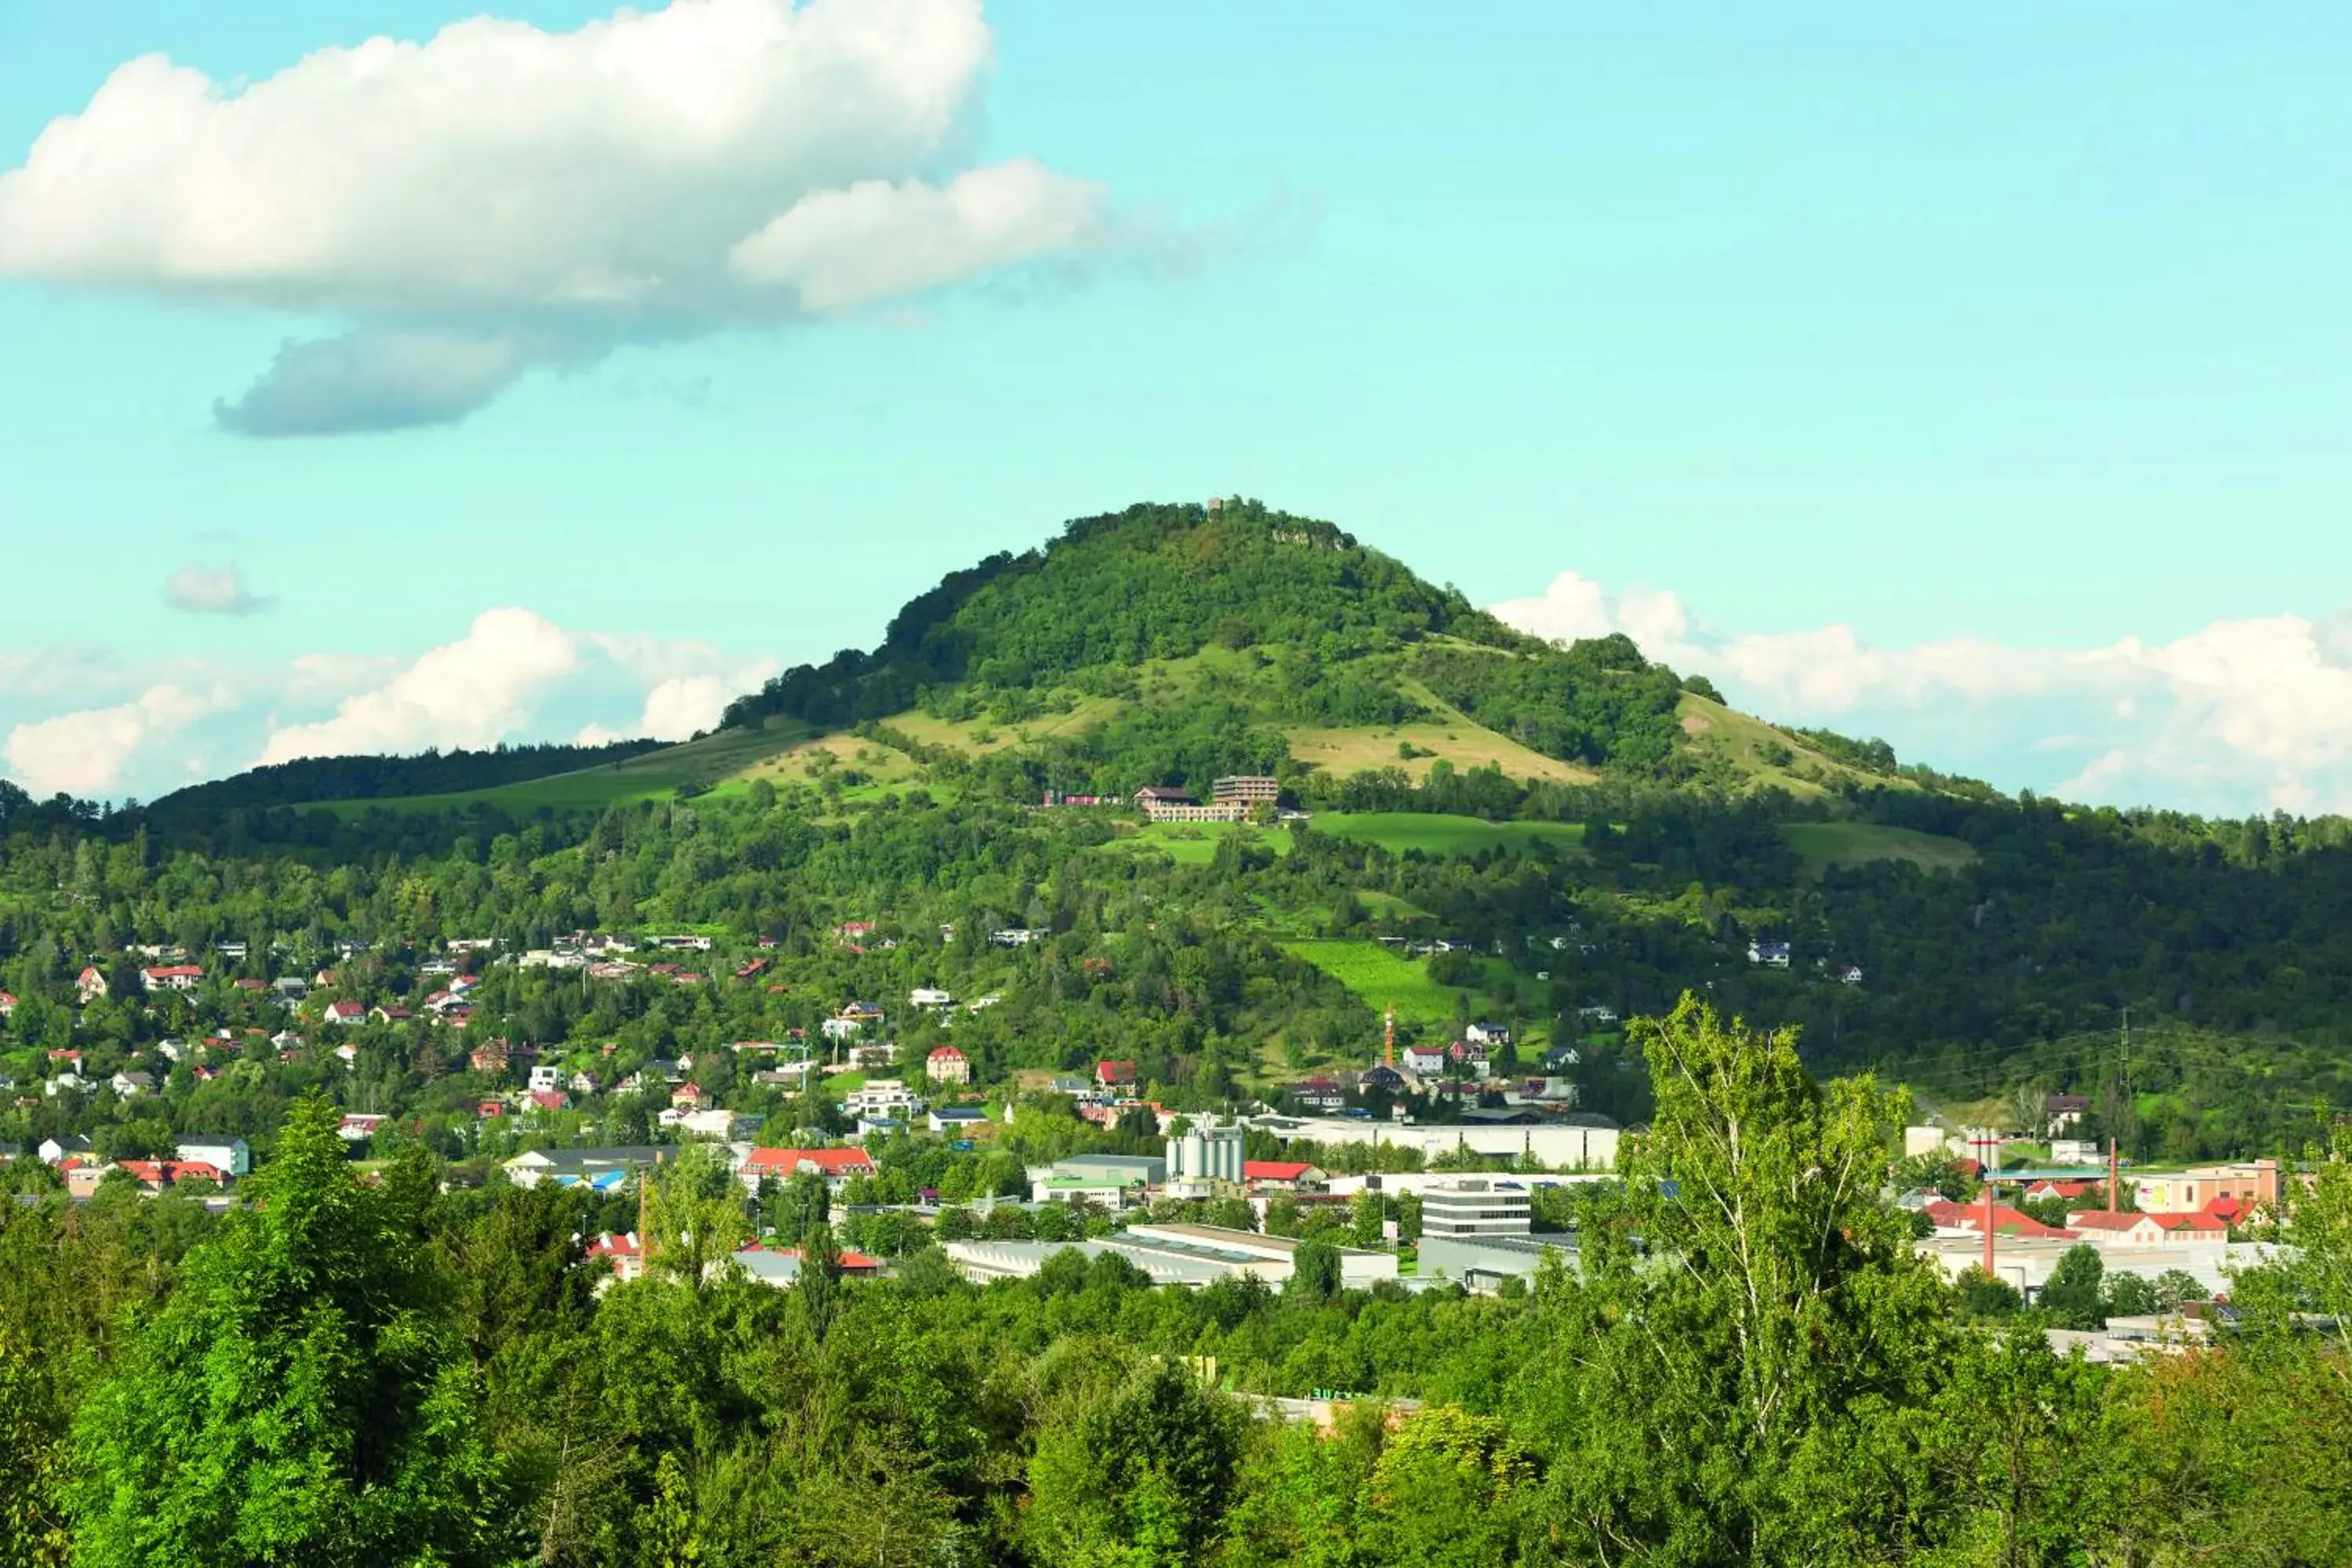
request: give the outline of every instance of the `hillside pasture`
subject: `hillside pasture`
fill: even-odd
[[[845,799],[866,798],[920,781],[925,770],[908,754],[884,743],[843,731],[798,742],[730,775],[730,784],[744,784],[763,778],[778,784],[817,784],[828,776],[860,775],[863,782],[844,789]]]
[[[1400,855],[1412,849],[1430,856],[1468,855],[1495,850],[1519,852],[1542,842],[1565,853],[1581,855],[1582,825],[1541,822],[1492,822],[1465,816],[1421,813],[1318,813],[1309,820],[1312,831],[1370,841]]]
[[[1456,998],[1465,992],[1430,981],[1424,962],[1409,959],[1399,951],[1370,940],[1318,938],[1295,940],[1281,943],[1285,951],[1329,974],[1379,1015],[1393,1005],[1401,1020],[1421,1023],[1451,1021],[1455,1015]],[[1478,996],[1471,992],[1474,1007]]]
[[[1353,728],[1296,727],[1284,731],[1294,758],[1339,779],[1360,771],[1399,768],[1419,784],[1425,780],[1432,766],[1442,758],[1460,772],[1493,765],[1512,779],[1587,784],[1599,776],[1590,769],[1549,757],[1450,711],[1433,721],[1389,726]],[[1401,749],[1408,746],[1420,754],[1407,758]]]
[[[1817,878],[1831,867],[1847,868],[1884,859],[1907,860],[1927,870],[1959,870],[1974,864],[1979,857],[1974,847],[1960,840],[1896,826],[1853,822],[1787,823],[1782,831],[1799,856],[1808,875]]]
[[[1119,699],[1089,697],[1079,700],[1069,712],[1048,712],[1011,724],[985,717],[960,722],[936,718],[918,710],[908,710],[879,721],[879,724],[925,745],[947,748],[971,756],[984,755],[1056,736],[1074,734],[1118,716],[1131,705]]]
[[[1179,865],[1210,865],[1220,843],[1227,837],[1239,837],[1266,847],[1277,855],[1288,854],[1292,839],[1286,830],[1263,828],[1248,824],[1202,823],[1150,823],[1118,837],[1105,848],[1138,852],[1149,850],[1161,853]]]
[[[1693,693],[1685,693],[1676,706],[1680,725],[1696,752],[1727,773],[1726,784],[1747,794],[1773,788],[1802,799],[1820,798],[1848,783],[1866,787],[1916,788],[1908,781],[1867,773],[1825,753],[1799,737],[1753,717]]]

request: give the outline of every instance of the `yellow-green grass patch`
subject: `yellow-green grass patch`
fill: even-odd
[[[1457,999],[1465,991],[1431,981],[1424,963],[1408,958],[1398,950],[1367,939],[1297,939],[1282,943],[1284,950],[1329,974],[1378,1014],[1393,1005],[1401,1019],[1416,1022],[1449,1021],[1455,1016]],[[1471,992],[1474,1007],[1478,995]]]

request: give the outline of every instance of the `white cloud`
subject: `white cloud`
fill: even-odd
[[[170,739],[194,722],[233,703],[234,696],[225,685],[202,692],[165,683],[150,688],[134,700],[109,707],[79,710],[14,726],[0,751],[16,781],[37,797],[62,792],[80,796],[94,796],[115,790],[131,760],[152,743]]]
[[[190,563],[175,571],[166,583],[165,600],[173,607],[193,613],[239,616],[251,614],[268,606],[270,600],[252,595],[246,585],[240,569],[233,563],[216,566]]]
[[[1718,680],[1741,704],[1778,719],[1883,732],[1916,760],[2107,804],[2158,802],[2214,811],[2352,809],[2352,640],[2345,616],[2317,623],[2294,616],[2220,621],[2163,644],[2129,637],[2098,647],[2017,647],[1975,637],[1876,647],[1843,624],[1783,633],[1724,633],[1696,623],[1673,593],[1635,591],[1614,596],[1577,573],[1563,573],[1541,595],[1494,605],[1500,619],[1557,640],[1624,631],[1654,658]],[[2042,773],[2053,755],[2089,751],[2092,760],[2061,777]]]
[[[478,749],[493,745],[527,722],[534,701],[576,668],[580,658],[572,636],[527,609],[503,608],[486,611],[475,619],[466,637],[425,653],[382,686],[344,698],[331,719],[273,728],[256,763],[263,765],[310,756],[414,752],[429,747]]]
[[[336,712],[327,719],[273,726],[257,762],[264,764],[310,755],[414,752],[424,749],[480,749],[505,741],[561,733],[553,716],[583,704],[605,709],[621,691],[641,692],[637,720],[625,728],[593,721],[573,731],[575,743],[594,745],[639,735],[675,742],[716,726],[728,700],[756,687],[778,668],[773,659],[731,660],[708,644],[631,633],[571,632],[527,610],[503,607],[478,616],[466,637],[388,670],[382,661],[319,655],[298,660],[284,680],[287,694],[341,692]]]
[[[461,419],[532,365],[593,358],[617,342],[849,310],[1090,242],[1105,194],[1027,160],[954,171],[992,50],[978,0],[678,0],[662,10],[618,12],[563,34],[489,17],[455,23],[423,43],[383,39],[320,50],[258,82],[225,84],[154,55],[119,67],[79,113],[51,121],[18,168],[0,174],[0,274],[358,321],[352,334],[289,345],[257,386],[219,413],[225,426],[257,435],[322,433]]]
[[[237,665],[208,658],[127,663],[91,649],[0,650],[0,773],[38,792],[151,798],[195,779],[300,756],[471,749],[571,735],[584,745],[638,736],[677,741],[715,726],[730,699],[756,688],[780,667],[773,658],[743,659],[701,641],[566,628],[525,608],[484,611],[457,639],[408,657],[320,650],[270,665]]]
[[[667,679],[648,692],[636,732],[660,740],[681,741],[716,725],[728,701],[745,689],[725,683],[714,675]]]
[[[893,297],[910,295],[964,277],[1085,245],[1097,228],[1102,199],[1099,186],[1065,177],[1026,159],[961,174],[946,186],[873,181],[807,197],[730,250],[733,271],[751,282],[793,287],[804,310],[832,315]]]
[[[593,633],[589,640],[607,658],[649,685],[641,711],[634,726],[616,731],[598,723],[589,724],[575,740],[582,744],[601,744],[622,738],[647,737],[667,741],[682,741],[717,725],[729,700],[756,689],[782,667],[773,658],[731,662],[708,644],[688,640],[663,639],[642,634]]]

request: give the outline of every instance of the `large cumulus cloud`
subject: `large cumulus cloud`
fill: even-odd
[[[559,33],[488,17],[454,24],[423,43],[383,39],[320,51],[253,85],[223,84],[156,55],[121,65],[80,111],[49,124],[19,168],[0,174],[0,275],[327,318],[337,329],[287,346],[251,389],[218,406],[222,426],[249,435],[321,434],[447,422],[471,413],[534,366],[593,359],[620,342],[847,311],[1100,241],[1106,194],[1028,158],[973,168],[961,156],[992,51],[978,0],[678,0]]]

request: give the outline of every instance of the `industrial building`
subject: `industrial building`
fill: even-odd
[[[1051,1176],[1093,1180],[1113,1180],[1133,1184],[1160,1185],[1167,1178],[1168,1162],[1160,1156],[1105,1153],[1080,1153],[1055,1163],[1050,1171]]]
[[[1529,1189],[1522,1183],[1498,1178],[1465,1176],[1425,1189],[1422,1194],[1422,1232],[1423,1237],[1471,1237],[1530,1234],[1531,1226]]]
[[[974,1240],[948,1243],[945,1251],[957,1267],[971,1279],[1026,1278],[1036,1273],[1054,1254],[1072,1246],[1090,1258],[1105,1252],[1118,1253],[1159,1283],[1196,1287],[1249,1273],[1276,1287],[1290,1279],[1298,1239],[1207,1226],[1149,1224],[1134,1226],[1108,1237],[1078,1243]],[[1396,1254],[1339,1247],[1342,1286],[1356,1289],[1399,1278]]]
[[[1193,1122],[1184,1136],[1167,1140],[1166,1184],[1173,1196],[1208,1195],[1221,1184],[1238,1187],[1244,1180],[1244,1130],[1239,1123],[1219,1126],[1211,1119]]]
[[[1427,1159],[1465,1150],[1480,1154],[1533,1162],[1555,1171],[1608,1172],[1614,1170],[1620,1131],[1613,1126],[1595,1126],[1568,1121],[1524,1125],[1414,1124],[1348,1118],[1304,1118],[1269,1115],[1252,1118],[1247,1124],[1284,1138],[1328,1146],[1371,1142],[1418,1151]]]
[[[1434,1237],[1424,1232],[1419,1249],[1419,1273],[1423,1279],[1447,1279],[1475,1293],[1492,1293],[1508,1278],[1530,1279],[1541,1268],[1547,1258],[1557,1258],[1572,1268],[1578,1261],[1577,1238],[1572,1233]]]

